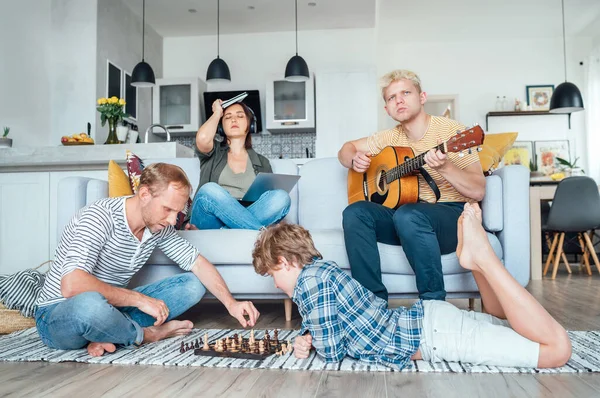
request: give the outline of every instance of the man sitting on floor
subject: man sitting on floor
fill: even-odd
[[[411,358],[435,362],[444,361],[458,361],[485,365],[546,368],[563,366],[571,356],[571,343],[565,330],[508,272],[493,252],[481,223],[481,212],[477,204],[467,204],[458,222],[458,244],[456,252],[463,267],[472,271],[479,288],[483,304],[490,314],[463,311],[444,301],[418,301],[410,308],[387,309],[387,302],[362,286],[332,262],[324,261],[315,247],[308,231],[299,226],[282,224],[269,227],[259,235],[253,253],[253,262],[256,272],[262,275],[269,274],[274,278],[275,286],[284,291],[298,306],[302,319],[301,334],[294,342],[294,353],[297,358],[307,358],[313,345],[326,362],[339,362],[346,356],[399,369],[409,365]]]
[[[251,302],[239,302],[234,299],[216,268],[189,243],[178,235],[173,227],[178,213],[184,209],[192,188],[183,170],[176,166],[157,162],[144,169],[141,176],[139,190],[135,196],[102,199],[80,210],[65,228],[56,251],[55,262],[47,276],[37,304],[35,316],[38,333],[47,346],[58,349],[78,349],[86,346],[90,356],[101,356],[105,351],[114,352],[117,345],[135,346],[169,337],[189,334],[193,327],[193,322],[172,320],[200,301],[207,289],[226,306],[229,312],[244,326],[253,326],[260,315]],[[187,272],[132,290],[125,288],[132,277],[145,263],[156,246]],[[244,317],[245,313],[250,317],[248,322]]]

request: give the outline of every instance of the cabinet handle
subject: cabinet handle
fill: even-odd
[[[298,122],[281,122],[281,125],[286,126],[293,125],[297,125],[300,123]]]
[[[181,125],[169,125],[171,126],[166,126],[171,130],[182,129],[185,127]]]

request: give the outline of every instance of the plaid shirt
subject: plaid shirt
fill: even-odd
[[[400,370],[410,364],[410,357],[418,350],[422,328],[423,306],[419,299],[411,308],[401,307],[393,310],[387,309],[386,301],[376,296],[344,272],[334,262],[316,261],[303,268],[297,280],[292,299],[297,305],[302,318],[301,334],[310,331],[316,351],[327,362],[339,362],[347,355],[353,358],[372,363],[377,363]]]

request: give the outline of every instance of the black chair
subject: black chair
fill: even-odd
[[[592,275],[588,259],[590,253],[600,274],[600,264],[588,232],[597,229],[600,225],[600,195],[598,187],[592,177],[568,177],[558,184],[549,213],[547,223],[543,226],[543,230],[553,234],[553,238],[543,275],[547,273],[550,263],[554,261],[552,279],[555,279],[561,257],[565,261],[569,274],[571,271],[569,265],[564,256],[563,248],[565,233],[576,233],[579,243],[584,254],[583,258],[587,268],[588,275]]]

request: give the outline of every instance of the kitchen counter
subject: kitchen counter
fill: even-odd
[[[159,158],[189,158],[194,157],[194,151],[190,148],[175,142],[159,142],[161,143],[98,145],[61,146],[51,147],[32,147],[0,148],[0,173],[15,172],[48,171],[104,170],[106,170],[109,160],[113,160],[123,166],[126,158],[126,150],[130,150],[142,159]]]

